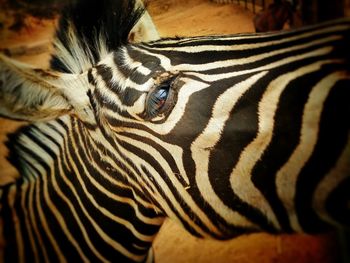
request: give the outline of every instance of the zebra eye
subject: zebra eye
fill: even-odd
[[[173,102],[174,98],[173,93],[174,95],[174,92],[172,88],[172,84],[174,80],[174,78],[170,78],[159,85],[153,88],[148,94],[146,100],[146,107],[145,112],[146,114],[145,119],[152,119],[162,114],[166,113],[171,109],[174,104]]]

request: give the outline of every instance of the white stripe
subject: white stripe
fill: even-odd
[[[24,183],[21,187],[21,191],[23,192],[21,200],[21,206],[22,210],[29,214],[24,219],[30,240],[31,244],[34,246],[33,251],[36,256],[38,256],[37,249],[35,245],[35,241],[33,239],[34,234],[37,237],[39,245],[43,254],[44,259],[48,262],[48,258],[46,250],[39,231],[38,232],[37,223],[40,222],[35,219],[34,207],[35,201],[32,199],[35,198],[34,194],[34,189],[36,188],[35,179],[38,175],[35,170],[33,170],[30,166],[26,166],[25,162],[21,163],[23,171],[23,179]],[[20,230],[16,230],[16,236],[17,235],[21,236]],[[26,198],[28,199],[26,202]]]
[[[61,214],[59,209],[56,208],[49,195],[49,190],[48,186],[50,183],[49,177],[54,178],[53,171],[53,167],[54,161],[51,156],[44,151],[41,147],[34,142],[30,140],[32,150],[33,150],[32,146],[39,149],[35,151],[41,158],[45,159],[45,163],[51,168],[49,173],[44,172],[40,177],[41,177],[44,184],[44,196],[46,196],[47,204],[50,209],[56,217],[61,227],[67,238],[72,244],[75,248],[83,260],[87,260],[87,259],[79,244],[71,234],[64,220],[64,215]],[[33,129],[32,134],[37,138],[57,155],[59,155],[59,149],[56,144],[40,133]],[[52,184],[51,186],[55,189],[56,193],[61,191],[59,190],[55,180],[51,180]],[[58,141],[61,146],[63,144],[62,140]],[[40,191],[39,187],[36,191]],[[61,192],[61,198],[63,195]]]
[[[282,54],[315,46],[322,44],[324,44],[341,39],[343,36],[330,36],[326,38],[319,39],[298,45],[295,45],[288,47],[268,52],[262,53],[257,54],[259,55],[254,55],[247,57],[235,59],[231,59],[212,62],[199,64],[180,64],[172,67],[172,70],[183,71],[189,71],[189,70],[198,72],[227,67],[231,66],[242,65],[255,62],[260,61],[267,58]],[[289,55],[288,58],[292,56]]]
[[[350,175],[350,132],[348,135],[348,141],[341,155],[336,164],[328,174],[324,177],[322,181],[318,184],[313,196],[312,204],[313,208],[322,219],[340,227],[343,227],[328,214],[326,207],[326,201],[330,193],[345,179]]]
[[[168,143],[149,133],[143,130],[132,128],[128,128],[127,132],[130,133],[137,135],[144,138],[148,138],[155,142],[156,144],[160,145],[169,152],[169,153],[173,158],[180,173],[179,176],[181,176],[186,183],[189,184],[189,179],[187,174],[186,173],[182,160],[183,154],[183,150],[180,146],[173,144]],[[116,132],[116,136],[118,136],[118,132],[119,133],[125,132],[125,128],[121,127],[112,127],[112,131]]]
[[[64,172],[62,169],[62,163],[61,158],[57,158],[57,165],[59,174],[54,174],[51,176],[52,180],[51,179],[52,186],[55,190],[57,194],[67,205],[70,209],[71,216],[75,219],[81,231],[88,246],[95,255],[102,262],[107,262],[107,259],[106,259],[99,253],[91,242],[86,230],[86,229],[80,219],[80,216],[78,215],[74,206],[71,202],[65,195],[62,191],[57,182],[57,181],[56,177],[60,177]],[[63,146],[63,139],[60,135],[56,133],[58,132],[51,129],[50,130],[50,136],[54,138],[57,143],[62,146]],[[46,142],[46,143],[50,148],[51,149],[56,151],[54,152],[59,152],[57,145],[52,142]],[[80,253],[83,253],[85,258],[85,254],[81,251],[79,246]],[[45,127],[47,132],[49,127]],[[68,236],[69,239],[73,239],[73,237],[69,238]],[[76,243],[76,240],[73,241]]]
[[[152,218],[144,216],[139,210],[139,205],[134,201],[136,200],[126,197],[122,197],[115,194],[107,189],[106,189],[96,180],[95,180],[93,176],[89,177],[89,178],[92,184],[102,193],[112,200],[126,204],[128,204],[135,212],[135,214],[138,218],[141,221],[148,224],[159,225],[162,223],[163,219],[157,218]],[[89,149],[86,149],[86,153],[88,160],[87,160],[98,172],[104,179],[108,180],[111,184],[116,185],[115,183],[116,181],[111,179],[111,176],[108,176],[104,170],[101,170],[99,166],[95,164],[94,160],[90,158],[89,153]],[[84,145],[80,133],[78,133],[79,141],[79,145]],[[102,153],[100,153],[100,158],[103,158],[105,162],[106,161]],[[114,167],[116,163],[110,163],[111,166]],[[94,151],[96,154],[96,149],[99,149],[95,146]],[[126,188],[125,186],[122,187]]]
[[[151,81],[149,80],[141,86],[132,81],[130,78],[125,77],[125,76],[119,69],[120,66],[115,64],[114,57],[113,53],[111,53],[103,60],[98,63],[98,66],[104,66],[110,69],[112,74],[111,83],[119,88],[120,88],[120,94],[124,91],[126,87],[135,89],[142,90],[143,86],[147,84],[147,83]],[[93,72],[95,78],[99,75],[95,67],[92,71],[92,74]],[[101,78],[99,79],[103,81],[102,83],[106,83]],[[130,68],[130,64],[125,67]],[[123,64],[123,61],[119,63]]]
[[[225,91],[217,100],[214,106],[211,117],[208,124],[204,130],[192,144],[191,147],[192,156],[196,166],[196,182],[203,198],[217,213],[229,223],[238,226],[257,228],[258,227],[249,221],[243,216],[224,204],[222,200],[217,196],[210,182],[208,171],[210,153],[209,148],[215,147],[220,138],[220,134],[223,129],[226,122],[230,118],[230,113],[241,96],[255,83],[264,76],[268,72],[261,72],[239,83],[238,83]],[[213,175],[217,177],[221,175]]]
[[[149,209],[153,209],[157,210],[157,207],[147,202],[139,197],[134,191],[134,189],[143,192],[143,190],[140,186],[138,181],[134,181],[125,171],[127,168],[132,174],[137,174],[133,167],[128,164],[117,152],[115,148],[111,145],[109,141],[106,140],[100,130],[96,130],[94,131],[90,131],[90,135],[92,139],[96,142],[98,142],[111,153],[115,154],[113,158],[118,160],[122,163],[123,167],[118,167],[115,162],[112,158],[106,155],[101,156],[105,161],[111,164],[114,169],[118,171],[123,177],[128,179],[129,186],[122,185],[122,187],[126,187],[130,189],[134,192],[134,196],[137,202],[138,202],[145,207]],[[112,183],[121,187],[121,183],[119,181],[116,180]],[[116,148],[122,147],[115,141],[117,145]],[[115,134],[112,135],[115,136]]]
[[[258,189],[256,189],[251,180],[251,174],[254,167],[257,162],[261,157],[271,140],[274,126],[274,118],[280,95],[289,83],[296,78],[310,72],[318,70],[322,64],[319,62],[308,66],[300,68],[293,72],[287,73],[270,82],[259,104],[258,114],[259,118],[258,133],[256,137],[242,152],[238,162],[231,175],[231,186],[239,197],[244,200],[250,200],[251,204],[256,207],[278,228],[280,228],[279,222],[266,199]],[[289,188],[293,188],[290,185]]]
[[[132,259],[136,261],[142,259],[142,256],[135,255],[131,253],[126,249],[119,243],[108,236],[93,219],[85,208],[76,190],[76,188],[66,176],[67,175],[63,173],[59,173],[61,178],[68,186],[77,200],[78,204],[87,218],[90,222],[97,232],[105,242],[121,253]],[[63,136],[72,136],[71,132],[73,128],[70,122],[70,117],[66,116],[61,118],[69,128],[68,132],[58,123],[54,121],[50,123],[53,125],[65,135]],[[79,177],[77,178],[82,184],[82,180],[79,174],[79,172],[75,164],[71,158],[70,159],[70,154],[63,154],[62,157],[64,158],[63,162],[71,164],[73,168],[73,172]],[[68,141],[63,139],[64,146],[62,145],[65,149],[68,149]],[[77,147],[75,144],[75,148]]]
[[[133,235],[139,239],[147,242],[148,241],[152,241],[154,237],[145,235],[139,232],[138,231],[131,222],[123,218],[113,214],[107,209],[106,208],[99,205],[92,194],[89,192],[85,183],[75,164],[70,164],[75,167],[76,171],[76,175],[87,198],[94,207],[98,210],[105,216],[125,227],[131,231],[129,232],[133,233]],[[85,166],[80,155],[76,152],[76,157],[81,166],[84,171],[85,174],[89,175],[89,172]],[[93,178],[91,175],[89,178],[90,181],[100,192],[104,193],[104,188],[100,186],[99,185]],[[80,147],[76,144],[79,143],[73,139],[72,140],[72,145],[74,149],[78,149]]]
[[[86,217],[90,222],[96,231],[104,241],[112,247],[117,250],[124,255],[136,261],[138,260],[142,260],[143,256],[135,255],[131,253],[121,244],[107,235],[103,229],[94,221],[94,217],[89,214],[84,205],[76,190],[76,188],[65,175],[66,174],[61,174],[61,177],[69,187],[76,199],[78,204],[82,210]],[[83,189],[86,196],[91,202],[91,204],[95,206],[98,210],[101,210],[91,194],[87,193],[87,190],[84,184],[77,168],[73,161],[68,161],[73,168],[73,172],[77,175],[77,178],[81,184]],[[65,148],[68,149],[67,140],[64,140]],[[65,153],[62,157],[66,158],[69,156]],[[77,145],[73,144],[73,148],[77,149]],[[114,220],[120,222],[117,218],[111,218]],[[72,134],[68,134],[69,137]],[[84,172],[87,173],[86,169]]]
[[[121,89],[118,96],[110,87],[105,84],[107,84],[98,73],[96,69],[93,69],[92,72],[96,81],[96,87],[95,87],[98,91],[103,97],[103,101],[100,106],[102,112],[106,110],[103,104],[107,104],[114,105],[123,111],[127,111],[131,116],[137,120],[144,120],[137,114],[141,114],[145,108],[145,100],[147,95],[146,92],[140,96],[134,103],[134,104],[130,106],[126,106],[121,100],[122,96],[126,96],[127,90],[125,90],[125,87],[131,88],[130,78],[123,81],[125,82],[120,82],[122,88]],[[150,78],[149,80],[142,85],[143,89],[137,88],[137,90],[150,90],[154,83],[154,79]],[[120,115],[116,112],[112,112],[116,115]]]
[[[304,38],[313,37],[315,38],[317,34],[322,34],[334,32],[336,34],[340,35],[344,33],[343,31],[347,30],[350,27],[347,25],[337,25],[337,26],[325,28],[321,28],[321,29],[309,32],[306,32],[302,34],[298,34],[293,36],[281,38],[277,38],[277,40],[272,40],[259,43],[245,44],[234,44],[234,42],[228,45],[196,45],[198,41],[194,41],[192,46],[163,47],[152,47],[153,50],[162,51],[170,51],[181,52],[196,53],[208,51],[242,51],[252,49],[262,48],[263,47],[276,45],[293,41],[298,40],[303,40]],[[225,38],[222,40],[227,41],[232,40],[236,40],[235,38],[231,39],[229,38]],[[217,39],[207,39],[214,41],[214,43],[218,43]],[[206,39],[201,39],[201,41],[205,41]]]
[[[174,44],[178,45],[192,43],[193,45],[197,45],[197,42],[209,41],[214,40],[217,42],[222,41],[230,41],[250,39],[258,39],[265,38],[263,39],[274,38],[277,36],[280,38],[288,38],[293,31],[291,30],[285,30],[287,31],[259,33],[255,34],[249,33],[242,33],[230,35],[204,36],[188,37],[179,39],[173,38],[175,39],[166,39],[158,41],[154,43],[147,43],[148,47],[155,48],[160,45],[165,44]],[[349,29],[349,19],[341,19],[328,21],[323,23],[305,27],[301,31],[316,31],[321,30],[325,30],[325,27],[334,27],[341,26],[345,25],[345,29]]]
[[[143,66],[141,61],[137,61],[130,57],[127,49],[125,48],[127,47],[122,47],[123,57],[123,63],[124,65],[132,70],[134,70],[141,74],[146,76],[152,73],[153,72],[149,69]]]
[[[140,55],[145,55],[158,58],[160,61],[160,65],[166,69],[166,70],[171,68],[171,61],[168,57],[158,54],[153,53],[147,50],[144,49],[143,50],[141,45],[137,46],[132,46],[132,48],[138,52],[140,52]]]
[[[63,255],[65,255],[61,251],[48,225],[46,217],[44,212],[42,209],[42,201],[40,197],[42,197],[50,210],[58,219],[62,218],[57,209],[53,205],[48,195],[47,187],[46,172],[45,170],[37,161],[27,154],[23,154],[22,156],[27,162],[32,164],[39,172],[43,182],[43,192],[41,191],[40,186],[40,180],[35,180],[36,191],[34,204],[38,211],[38,217],[35,221],[35,225],[41,223],[41,226],[45,232],[53,248],[56,253],[56,255],[61,262],[66,262],[66,260]],[[21,137],[22,141],[30,142],[30,150],[37,153],[42,153],[40,156],[48,163],[50,162],[50,158],[46,153],[44,157],[43,150],[32,141],[27,136],[23,135]],[[67,228],[61,225],[63,232],[68,235]],[[60,222],[62,220],[57,220]]]
[[[14,206],[15,205],[17,189],[15,185],[12,185],[9,189],[7,197],[7,203],[11,210],[10,215],[11,213],[11,218],[12,222],[14,225],[15,233],[11,233],[15,235],[15,237],[17,246],[18,258],[18,262],[25,262],[25,257],[24,242],[21,228],[20,221],[17,214],[16,209]],[[29,238],[31,242],[33,242],[33,238],[32,234],[31,229],[32,228],[28,227],[28,222],[27,217],[25,217],[25,221],[28,231]],[[1,218],[1,235],[3,235],[4,230],[7,226],[8,225],[4,225],[3,218]],[[34,254],[35,255],[37,256],[37,253],[35,244],[33,243],[32,246]],[[22,197],[21,204],[22,208],[26,206],[23,206],[23,202],[25,198],[25,193],[20,196]],[[26,212],[26,209],[22,210]],[[3,243],[2,245],[2,250],[3,248]],[[1,259],[4,260],[4,258]]]
[[[133,180],[126,172],[125,169],[129,170],[132,174],[137,174],[133,167],[128,164],[128,162],[124,161],[123,157],[120,156],[112,145],[110,145],[110,142],[105,139],[101,133],[100,130],[97,130],[93,132],[90,131],[90,135],[96,143],[97,142],[98,142],[102,144],[109,152],[114,154],[114,159],[115,159],[119,160],[122,164],[123,167],[119,167],[116,165],[114,160],[110,157],[106,155],[101,156],[105,161],[114,165],[112,165],[115,170],[123,176],[123,177],[128,179],[129,186],[123,186],[126,187],[132,189],[130,190],[136,189],[141,192],[143,192],[143,190],[140,186],[138,181]],[[140,199],[138,195],[134,192],[134,196],[137,201],[138,202],[145,207],[151,209],[155,209],[158,207],[156,207],[142,199]],[[116,179],[113,183],[117,185],[122,185]],[[120,149],[120,145],[116,142],[115,143],[117,144],[116,148]]]
[[[238,71],[221,73],[222,74],[208,75],[204,74],[195,72],[186,73],[186,75],[197,77],[205,81],[214,82],[222,79],[229,78],[246,74],[250,74],[256,72],[264,71],[273,69],[288,64],[298,61],[313,57],[317,57],[325,55],[331,52],[334,49],[331,47],[326,47],[317,49],[310,52],[299,55],[292,56],[288,56],[288,57],[256,68]],[[337,60],[330,61],[328,62],[340,63],[343,61]]]
[[[295,208],[295,203],[296,184],[299,173],[311,156],[317,141],[319,129],[319,124],[324,102],[326,99],[331,89],[339,79],[339,73],[337,72],[324,78],[315,85],[310,93],[304,108],[303,115],[300,139],[298,146],[295,149],[289,159],[276,174],[276,183],[278,195],[288,212],[291,225],[294,230],[302,232],[302,229],[299,223]],[[312,72],[319,70],[323,63],[319,62],[304,68],[300,68],[297,73],[291,76],[291,79]]]
[[[145,166],[151,174],[152,178],[160,188],[166,195],[170,202],[178,212],[183,220],[184,220],[196,231],[202,236],[207,237],[210,235],[201,229],[183,209],[182,205],[180,204],[185,203],[190,206],[194,213],[196,213],[211,230],[217,234],[220,232],[217,229],[202,211],[195,203],[192,198],[172,173],[168,164],[156,149],[154,149],[150,146],[144,143],[119,135],[119,138],[151,154],[163,168],[171,181],[173,186],[179,193],[182,199],[182,200],[176,199],[169,187],[169,186],[158,172],[144,160],[130,152],[125,153],[132,159],[134,164],[139,167],[140,172],[141,170],[141,165]],[[153,197],[157,200],[164,210],[167,216],[182,224],[178,217],[170,207],[168,201],[165,200],[155,187],[153,190],[158,194]],[[151,186],[155,185],[154,181],[150,181],[148,177],[143,178],[148,181]]]
[[[55,174],[52,175],[51,179],[52,186],[55,190],[58,196],[64,200],[69,207],[72,214],[79,226],[88,245],[92,251],[96,256],[98,258],[103,262],[107,261],[95,248],[86,237],[87,237],[86,231],[83,227],[75,208],[69,200],[64,194],[58,184],[55,176],[60,176],[60,174],[63,174],[62,166],[60,158],[57,159],[57,164],[59,171],[59,175]],[[55,213],[60,224],[65,233],[66,236],[78,252],[80,256],[83,260],[88,260],[85,255],[77,241],[71,234],[66,224],[62,215],[57,213]],[[50,149],[55,151],[56,153],[60,151],[56,144],[42,136],[40,137],[41,141],[43,141]],[[59,145],[63,145],[62,137],[54,135],[53,130],[50,135],[55,138]],[[50,163],[51,173],[53,173],[52,160]],[[51,208],[53,209],[58,212],[57,208]]]
[[[181,198],[181,200],[176,199],[173,195],[167,184],[163,179],[161,175],[155,170],[146,162],[135,155],[132,159],[135,165],[139,167],[144,166],[150,171],[154,179],[164,192],[168,193],[167,196],[182,218],[187,221],[190,226],[203,236],[208,236],[208,234],[198,227],[198,226],[187,213],[183,211],[181,204],[184,203],[188,205],[191,209],[202,221],[211,231],[217,233],[215,234],[220,234],[217,228],[210,220],[202,210],[196,204],[191,196],[183,185],[179,181],[173,173],[168,163],[158,151],[149,145],[129,138],[124,136],[117,136],[122,140],[136,147],[145,151],[155,158],[160,165],[161,165],[169,179]],[[167,205],[164,209],[169,217],[176,220],[177,216],[170,209]],[[159,193],[159,196],[153,196],[158,201],[162,200],[162,204],[167,203],[166,202]],[[176,159],[181,160],[183,159],[182,155],[178,156],[174,156],[174,152],[169,153]],[[154,184],[153,180],[148,182],[152,185]]]

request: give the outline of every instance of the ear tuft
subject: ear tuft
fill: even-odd
[[[54,44],[56,51],[51,60],[51,67],[56,70],[63,72],[78,74],[86,70],[95,64],[111,50],[115,50],[122,45],[128,43],[128,35],[145,11],[143,7],[135,7],[135,0],[82,0],[72,5],[68,6],[61,17]]]

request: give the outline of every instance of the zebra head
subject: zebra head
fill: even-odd
[[[284,232],[300,231],[315,232],[325,229],[330,225],[348,225],[350,221],[349,204],[350,145],[349,114],[349,42],[350,21],[345,19],[292,31],[278,33],[162,39],[145,43],[129,43],[130,32],[143,13],[143,9],[135,8],[135,1],[91,1],[76,4],[65,12],[56,36],[50,70],[36,69],[0,55],[0,114],[7,117],[38,122],[15,138],[12,147],[27,181],[43,178],[77,178],[76,184],[66,183],[79,208],[85,202],[99,210],[96,199],[103,195],[124,204],[120,211],[106,205],[102,214],[110,219],[116,214],[125,212],[127,202],[132,211],[128,222],[115,219],[116,223],[130,230],[134,239],[119,237],[113,247],[129,259],[140,260],[144,257],[142,245],[147,247],[163,217],[167,216],[179,222],[193,234],[204,237],[227,238],[243,233],[255,231]],[[73,202],[67,211],[57,209],[68,222],[70,217],[79,226],[84,223],[76,218]],[[85,236],[71,236],[73,240],[81,238],[93,243],[89,231]],[[153,226],[151,231],[139,233],[142,223]],[[124,197],[121,190],[128,191],[130,202],[121,201]],[[58,180],[50,179],[54,189],[60,189]],[[83,217],[93,220],[91,214],[82,210]],[[79,199],[75,188],[81,188],[83,199]],[[105,250],[94,253],[103,259]],[[110,185],[124,185],[117,190]],[[56,195],[63,195],[63,187]],[[145,210],[134,210],[140,206]]]

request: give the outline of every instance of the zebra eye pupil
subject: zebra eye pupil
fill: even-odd
[[[168,112],[174,105],[174,92],[173,88],[172,88],[175,77],[173,77],[169,79],[158,85],[151,90],[148,94],[146,99],[145,112],[144,119],[149,120]]]
[[[155,95],[155,100],[157,100],[158,101],[157,106],[160,110],[161,108],[165,103],[168,96],[169,91],[169,87],[167,88],[163,88],[163,87],[158,90],[157,91]]]
[[[146,120],[159,121],[167,116],[173,108],[177,99],[178,85],[178,78],[179,74],[171,74],[161,81],[156,81],[160,84],[155,84],[148,93],[146,97],[145,106],[145,110],[141,116]],[[161,117],[156,120],[151,120],[157,117]]]
[[[155,117],[161,113],[162,113],[167,101],[170,90],[170,86],[165,84],[163,84],[159,87],[158,87],[150,93],[149,93],[147,102],[146,103],[146,110],[147,118],[150,119]]]

